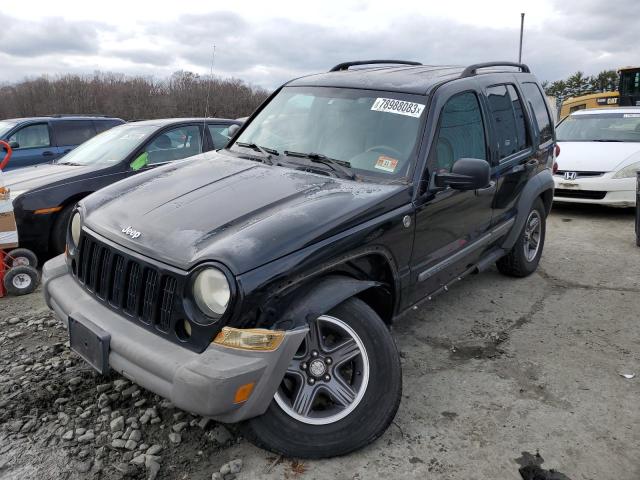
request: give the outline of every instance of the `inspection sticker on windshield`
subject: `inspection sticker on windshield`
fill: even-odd
[[[623,118],[640,118],[640,114],[636,114],[630,113],[632,114],[625,114],[624,113]]]
[[[372,105],[371,110],[374,111],[384,112],[410,116],[417,118],[420,116],[425,106],[424,104],[386,98],[377,98]]]
[[[391,173],[394,172],[398,164],[398,160],[381,154],[378,158],[374,167],[381,170]]]

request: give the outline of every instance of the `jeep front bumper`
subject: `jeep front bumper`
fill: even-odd
[[[140,386],[170,400],[178,407],[187,411],[224,422],[235,422],[260,415],[266,411],[290,361],[307,333],[307,328],[287,331],[284,339],[276,350],[265,352],[237,350],[211,344],[203,353],[195,353],[137,326],[129,320],[103,305],[82,288],[70,274],[63,255],[59,255],[48,262],[43,266],[43,289],[46,302],[58,318],[67,328],[69,316],[81,323],[93,324],[110,334],[109,366]],[[239,387],[254,382],[252,393],[244,403],[235,403],[235,395]]]

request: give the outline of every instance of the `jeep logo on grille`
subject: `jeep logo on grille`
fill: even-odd
[[[133,239],[137,239],[141,236],[141,232],[138,231],[134,229],[130,226],[127,226],[120,231],[123,233],[129,236]]]

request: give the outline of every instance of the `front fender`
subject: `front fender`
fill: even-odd
[[[354,296],[372,287],[380,286],[380,282],[359,280],[339,275],[329,275],[312,284],[302,295],[294,299],[280,316],[274,327],[278,329],[289,330],[304,326],[349,298]],[[292,295],[296,295],[295,291]]]
[[[502,246],[506,251],[510,251],[515,244],[522,229],[535,200],[541,196],[544,192],[549,190],[553,191],[554,187],[553,177],[550,169],[545,169],[537,174],[529,180],[520,195],[517,205],[517,210],[516,219],[510,232],[505,239]]]

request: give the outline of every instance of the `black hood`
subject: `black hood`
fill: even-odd
[[[129,249],[186,270],[201,261],[214,260],[224,263],[236,274],[240,274],[302,248],[409,202],[409,188],[405,185],[386,185],[343,180],[284,167],[271,166],[218,153],[210,152],[180,163],[169,165],[128,179],[103,189],[88,197],[82,202],[86,212],[85,225],[92,230]],[[121,231],[129,226],[141,234],[135,239]]]
[[[96,166],[77,166],[58,164],[40,164],[40,165],[12,170],[2,175],[2,180],[5,186],[9,187],[12,191],[30,191],[56,184],[63,184],[75,180],[77,176],[96,170]]]

